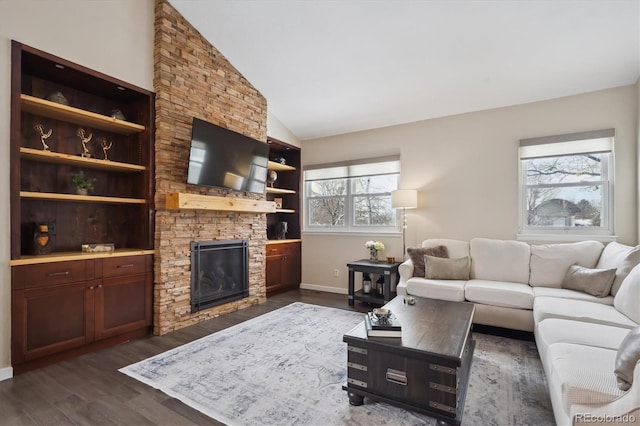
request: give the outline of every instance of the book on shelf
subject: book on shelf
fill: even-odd
[[[386,320],[380,321],[372,312],[368,312],[367,315],[371,324],[371,328],[377,330],[392,330],[397,331],[401,330],[401,326],[400,322],[396,316],[392,313]]]
[[[402,337],[402,332],[400,328],[394,329],[374,329],[369,315],[367,314],[364,321],[367,334],[368,337]]]

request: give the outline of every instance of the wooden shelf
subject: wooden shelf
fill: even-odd
[[[22,158],[27,160],[51,163],[66,164],[74,166],[82,167],[105,170],[129,172],[136,172],[146,170],[145,166],[99,159],[89,158],[85,158],[78,156],[49,151],[39,150],[30,148],[20,147],[20,153]]]
[[[95,202],[102,203],[133,204],[146,204],[146,199],[111,197],[103,196],[79,195],[74,194],[52,193],[40,192],[20,191],[20,198],[48,200],[53,201]]]
[[[295,171],[296,169],[295,167],[288,165],[272,161],[268,161],[268,168],[269,170],[280,171]]]
[[[64,105],[54,102],[24,94],[20,94],[22,111],[34,114],[82,125],[89,126],[93,128],[126,135],[142,132],[147,128],[138,124],[125,121],[73,107]]]
[[[297,210],[289,209],[276,209],[275,212],[278,213],[295,213],[296,211]]]
[[[302,239],[284,239],[282,240],[269,240],[265,243],[268,245],[279,244],[293,243],[298,242],[302,242]]]
[[[179,210],[183,209],[192,210],[204,210],[225,211],[255,213],[272,213],[276,212],[275,203],[271,201],[256,200],[248,199],[204,195],[185,193],[170,193],[166,195],[165,207],[170,210]]]
[[[115,257],[132,256],[155,254],[155,250],[126,248],[124,249],[116,249],[115,251],[107,253],[86,253],[78,251],[79,252],[59,252],[43,255],[25,255],[18,259],[10,260],[10,266],[27,265],[65,261]]]
[[[294,194],[297,192],[294,190],[280,188],[266,187],[266,193],[281,194]]]

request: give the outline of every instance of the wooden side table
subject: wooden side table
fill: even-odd
[[[388,263],[383,261],[373,262],[367,259],[363,259],[347,263],[349,272],[348,289],[348,300],[349,306],[353,306],[356,299],[369,303],[383,305],[395,297],[396,293],[391,291],[392,278],[395,285],[399,280],[398,269],[400,262]],[[355,271],[363,273],[368,273],[380,275],[384,276],[384,285],[382,297],[374,293],[364,294],[362,290],[355,291]]]

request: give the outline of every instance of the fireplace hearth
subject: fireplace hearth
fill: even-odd
[[[249,295],[248,286],[248,240],[227,240],[223,241],[191,242],[191,312],[197,312],[203,309],[244,298]]]

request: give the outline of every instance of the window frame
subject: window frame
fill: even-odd
[[[356,160],[348,162],[314,165],[305,167],[303,174],[303,232],[314,234],[347,234],[351,233],[358,234],[390,234],[399,232],[400,218],[398,210],[394,208],[394,224],[386,226],[359,225],[355,223],[356,215],[356,198],[369,196],[382,197],[387,196],[389,200],[389,206],[391,206],[391,192],[399,187],[400,175],[400,163],[399,156]],[[346,179],[346,190],[344,195],[328,196],[310,196],[309,184],[322,179],[307,179],[307,171],[312,170],[319,171],[338,167],[361,166],[374,165],[380,163],[394,163],[398,171],[383,173],[361,174],[350,175],[348,171],[345,176],[333,177],[329,179]],[[311,201],[322,198],[339,198],[344,198],[344,225],[339,226],[323,225],[314,225],[310,224],[311,214]],[[392,176],[396,175],[396,183],[395,188],[385,192],[359,193],[355,192],[356,179],[371,176]]]
[[[603,130],[521,140],[518,158],[519,214],[519,232],[517,236],[518,240],[543,241],[579,241],[593,239],[604,241],[611,241],[615,239],[614,206],[614,185],[615,169],[614,140],[615,133],[613,128]],[[528,225],[528,189],[538,187],[554,187],[559,188],[582,187],[586,186],[602,186],[602,227],[592,227],[568,226],[563,227],[553,226],[534,226]],[[601,154],[601,176],[599,180],[576,182],[544,184],[528,184],[525,162],[536,158],[556,158],[564,156],[582,155],[591,153]],[[529,147],[541,148],[541,151],[549,150],[546,155],[523,157],[523,149]],[[595,140],[608,140],[599,144]],[[554,156],[553,151],[559,152]]]

